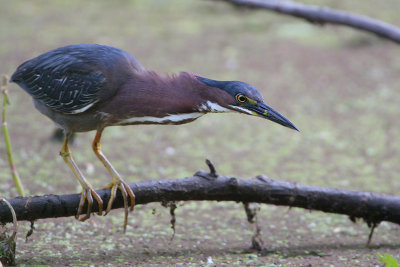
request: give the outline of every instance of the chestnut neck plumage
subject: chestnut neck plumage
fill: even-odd
[[[183,72],[178,75],[170,76],[162,76],[150,71],[136,73],[129,79],[118,89],[119,91],[99,112],[109,120],[111,124],[125,125],[138,124],[180,124],[192,121],[209,112],[226,112],[231,111],[224,104],[229,103],[234,100],[229,94],[217,88],[211,87],[197,80],[196,76],[189,73]]]

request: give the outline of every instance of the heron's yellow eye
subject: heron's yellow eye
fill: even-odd
[[[238,102],[243,103],[247,101],[247,97],[246,96],[242,94],[238,94],[237,96],[236,94],[236,98]]]

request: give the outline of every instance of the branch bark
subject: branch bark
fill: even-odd
[[[372,33],[384,38],[400,44],[400,28],[385,22],[364,16],[343,11],[335,10],[330,8],[311,5],[302,4],[289,1],[275,0],[220,0],[242,7],[262,9],[267,9],[279,13],[301,18],[313,23],[322,24],[320,25],[327,23],[347,26]]]
[[[216,177],[212,174],[202,171],[188,178],[141,182],[130,185],[136,196],[136,205],[154,202],[183,201],[220,201],[251,202],[298,207],[306,209],[348,215],[353,221],[358,218],[362,218],[370,225],[376,225],[383,221],[400,224],[400,197],[353,191],[303,185],[294,183],[274,180],[262,175],[254,178],[240,178],[221,176]],[[80,194],[72,194],[70,195],[51,195],[28,197],[19,197],[9,201],[16,212],[18,220],[26,220],[30,221],[47,218],[58,217],[75,216],[80,198]],[[12,222],[12,215],[7,207],[0,205],[0,223]],[[102,198],[106,207],[110,196],[110,189],[96,191]],[[119,193],[112,209],[123,207],[122,197]],[[96,212],[99,208],[95,204],[92,208],[92,212]]]

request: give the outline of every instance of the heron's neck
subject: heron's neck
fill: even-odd
[[[159,109],[165,108],[164,112],[170,114],[197,112],[203,113],[216,112],[227,112],[232,111],[220,104],[225,101],[226,93],[213,87],[209,86],[198,80],[194,74],[182,72],[178,75],[174,75],[170,76],[166,75],[160,75],[151,71],[143,74],[142,78],[137,79],[134,85],[136,88],[145,85],[147,86],[146,90],[149,96],[154,99],[155,94],[159,102]]]
[[[195,101],[195,105],[192,107],[197,111],[203,113],[211,113],[230,112],[231,110],[224,107],[219,103],[223,98],[220,94],[225,95],[225,92],[221,92],[217,89],[209,86],[199,81],[196,75],[186,72],[182,72],[178,75],[174,76],[168,78],[173,85],[173,88],[180,88],[184,95],[190,95]]]
[[[103,114],[110,114],[109,118],[113,124],[127,125],[130,124],[177,124],[186,123],[194,120],[209,112],[228,112],[230,110],[222,106],[218,101],[219,90],[208,86],[198,81],[194,75],[183,72],[178,75],[172,76],[165,76],[159,75],[153,72],[144,72],[135,75],[121,87],[119,93],[102,110]]]

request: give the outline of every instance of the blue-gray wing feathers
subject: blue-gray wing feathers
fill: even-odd
[[[36,100],[39,100],[54,111],[69,114],[73,114],[83,112],[89,108],[99,100],[99,91],[104,86],[106,79],[102,72],[88,64],[78,57],[61,51],[55,50],[23,63],[12,76],[11,81],[15,82],[18,84]]]

